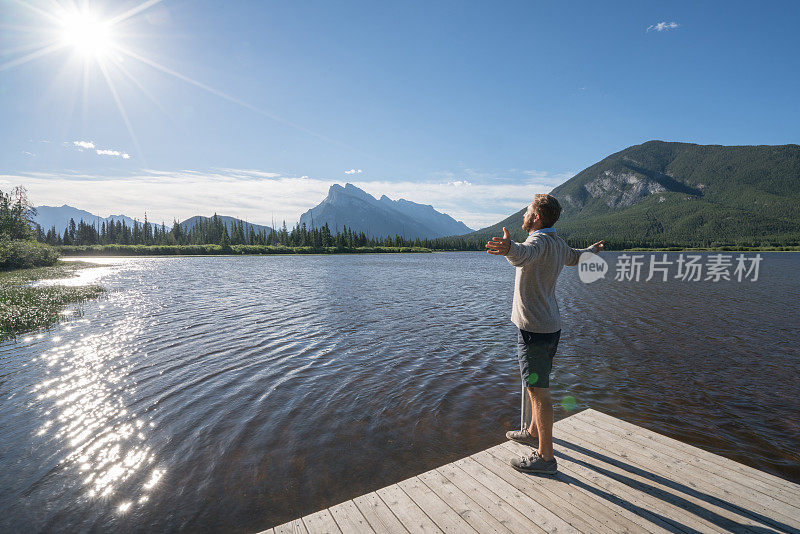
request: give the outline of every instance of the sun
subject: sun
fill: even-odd
[[[153,8],[165,0],[141,0],[133,4],[112,0],[15,0],[8,2],[0,1],[1,5],[14,4],[23,18],[27,15],[30,21],[14,27],[15,37],[34,41],[10,51],[0,50],[0,73],[58,53],[67,52],[70,56],[54,79],[59,81],[68,75],[83,72],[82,78],[74,78],[83,84],[83,108],[87,109],[90,102],[88,87],[93,78],[89,73],[100,73],[107,86],[138,153],[142,153],[123,101],[123,94],[118,88],[121,82],[129,81],[151,100],[161,107],[142,82],[140,73],[131,73],[125,64],[144,65],[258,114],[334,145],[353,150],[353,148],[246,102],[170,68],[131,47],[131,37],[141,35],[136,30],[136,19],[144,12]],[[5,20],[8,14],[2,11],[0,31],[6,32]],[[127,4],[127,10],[117,10],[120,4]],[[46,8],[38,4],[49,4]]]
[[[63,44],[87,59],[101,59],[110,53],[114,46],[111,24],[100,19],[96,14],[86,11],[77,11],[64,15],[61,21],[62,25],[61,39]]]

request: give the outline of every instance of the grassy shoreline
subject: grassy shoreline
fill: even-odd
[[[41,280],[73,277],[78,269],[94,267],[99,265],[85,262],[75,261],[65,262],[59,261],[52,266],[13,270],[0,272],[0,341],[15,338],[24,333],[41,328],[45,328],[57,322],[60,313],[66,305],[85,301],[97,297],[106,291],[103,287],[95,285],[72,287],[59,285],[31,286],[30,282]]]
[[[383,253],[425,253],[434,252],[430,249],[422,247],[387,247],[383,246],[350,248],[338,247],[292,247],[280,245],[263,246],[259,245],[236,245],[230,246],[210,245],[87,245],[85,246],[59,246],[55,247],[62,256],[170,256],[221,255],[275,255],[298,254],[360,254]]]
[[[55,247],[62,256],[102,256],[106,257],[125,256],[211,256],[268,255],[321,255],[344,254],[380,254],[484,251],[483,247],[470,250],[444,249],[433,249],[422,247],[387,247],[383,246],[350,248],[338,247],[292,247],[281,245],[262,246],[258,245],[236,245],[230,246],[210,245],[85,245],[83,246],[59,246]],[[754,247],[723,245],[715,247],[677,247],[679,246],[614,248],[612,244],[607,244],[606,251],[623,252],[800,252],[800,246],[776,246]]]

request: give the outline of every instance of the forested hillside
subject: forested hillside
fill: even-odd
[[[650,141],[615,153],[586,169],[552,191],[562,204],[564,211],[556,227],[561,235],[578,243],[603,239],[610,241],[615,248],[679,246],[782,246],[800,244],[800,145],[764,146],[724,146],[655,141]],[[521,228],[524,208],[503,221],[469,235],[480,240],[499,233],[505,225],[517,240],[524,238]]]

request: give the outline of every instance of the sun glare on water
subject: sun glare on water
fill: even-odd
[[[110,24],[91,12],[75,12],[65,14],[62,20],[63,30],[61,35],[63,44],[86,58],[92,58],[99,59],[107,55],[113,47],[113,42]]]

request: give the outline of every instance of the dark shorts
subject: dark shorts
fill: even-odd
[[[517,347],[521,378],[527,386],[532,387],[548,388],[553,359],[556,352],[560,336],[561,330],[553,333],[536,333],[519,330]]]

